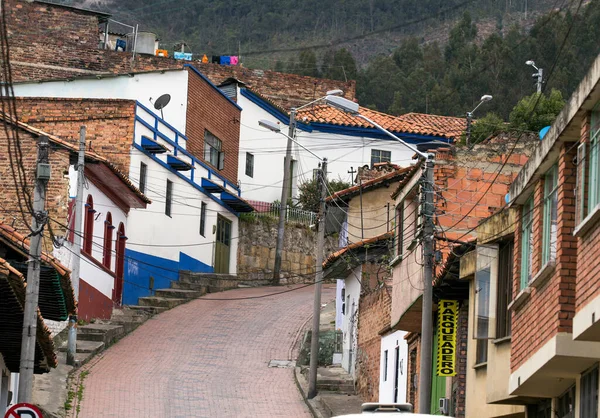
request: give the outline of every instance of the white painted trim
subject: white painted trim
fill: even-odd
[[[598,295],[581,308],[575,315],[573,319],[573,338],[577,339],[586,331],[600,319],[600,295]],[[592,315],[596,316],[595,317],[595,322],[591,322]]]
[[[529,286],[537,289],[543,285],[552,275],[555,269],[556,264],[555,260],[551,260],[544,265],[537,274],[533,277],[529,283]]]
[[[508,305],[507,309],[509,310],[513,310],[514,311],[518,309],[528,300],[530,296],[532,291],[532,287],[525,287],[525,288],[521,290],[512,302]]]
[[[580,224],[576,226],[573,232],[573,236],[579,237],[583,236],[587,231],[591,229],[600,218],[600,203],[580,222]]]

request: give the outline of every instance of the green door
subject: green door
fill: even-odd
[[[216,240],[215,247],[215,264],[214,269],[215,273],[229,274],[230,251],[231,235],[231,221],[218,214],[217,219]]]
[[[441,377],[436,375],[437,369],[438,345],[438,327],[436,326],[433,328],[435,329],[433,339],[433,354],[432,359],[433,363],[432,370],[432,380],[431,403],[431,414],[436,415],[441,415],[439,408],[439,398],[446,398],[446,381],[447,377]]]

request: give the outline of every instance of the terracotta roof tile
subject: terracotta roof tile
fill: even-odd
[[[388,173],[376,178],[366,181],[362,183],[362,188],[363,192],[372,188],[384,185],[388,181],[393,181],[401,179],[408,173],[412,170],[412,167],[406,167],[401,169]],[[337,192],[330,196],[325,199],[328,202],[346,197],[349,197],[360,191],[360,185],[355,185]]]
[[[1,295],[0,299],[8,298],[12,298],[16,299],[17,307],[21,311],[17,314],[21,316],[21,325],[26,296],[26,287],[25,278],[18,270],[14,268],[5,260],[0,257],[0,280],[6,280],[9,291]],[[46,361],[42,359],[36,359],[35,365],[36,373],[40,371],[49,371],[47,367],[57,367],[58,362],[53,341],[51,337],[51,332],[45,324],[38,308],[37,313],[37,330],[36,341],[44,356]],[[20,352],[13,347],[12,351],[4,354],[15,360],[20,359]],[[8,338],[10,343],[21,337],[21,332],[20,332],[1,336],[4,338]],[[13,371],[18,371],[17,366],[15,363]],[[6,343],[1,337],[0,343]],[[8,299],[5,299],[3,303],[7,303]]]
[[[60,278],[61,286],[66,298],[66,302],[69,313],[75,313],[77,305],[70,276],[72,272],[58,260],[46,252],[42,252],[41,258],[43,262],[51,266],[55,269]],[[0,240],[10,247],[24,256],[29,255],[30,242],[26,237],[18,232],[9,225],[0,221]]]
[[[433,115],[414,113],[410,113],[399,116],[395,116],[372,110],[364,107],[360,107],[360,113],[370,119],[392,132],[397,132],[444,137],[452,139],[458,138],[462,133],[466,125],[466,120],[461,118]],[[327,105],[315,105],[315,106],[303,109],[298,114],[298,120],[302,120],[306,122],[323,123],[352,127],[369,128],[374,128],[373,125],[362,119]]]
[[[323,263],[323,269],[326,269],[343,255],[347,252],[351,251],[355,249],[363,247],[366,245],[375,243],[387,240],[393,237],[393,232],[386,232],[386,233],[367,239],[351,244],[329,255]]]

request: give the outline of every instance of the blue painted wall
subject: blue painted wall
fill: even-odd
[[[213,272],[213,268],[180,251],[180,257],[179,261],[175,261],[143,253],[128,249],[126,249],[126,254],[123,290],[123,305],[137,305],[139,297],[151,296],[155,292],[150,290],[150,277],[154,277],[154,283],[153,290],[160,289],[170,288],[171,281],[179,281],[179,270],[187,270],[195,272],[208,273]]]

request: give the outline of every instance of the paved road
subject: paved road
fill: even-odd
[[[313,286],[305,288],[274,296],[256,299],[236,300],[196,300],[154,317],[108,350],[89,367],[89,373],[84,382],[85,389],[79,417],[142,417],[146,418],[197,417],[307,417],[311,416],[298,391],[293,378],[293,369],[268,368],[269,360],[288,360],[300,328],[312,314]],[[250,289],[239,289],[206,296],[212,299],[229,299],[261,296],[288,289],[282,286]],[[323,301],[334,299],[334,289],[324,289]]]

